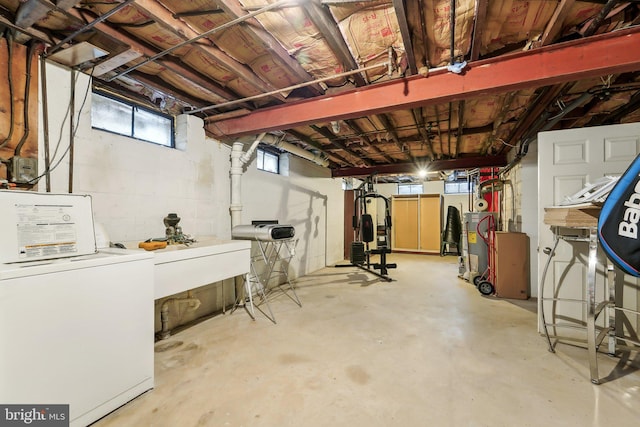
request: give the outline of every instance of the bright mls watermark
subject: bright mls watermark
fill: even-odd
[[[4,405],[0,404],[0,427],[13,427],[20,426],[43,427],[67,427],[70,425],[69,414],[69,405],[60,404],[44,405],[31,405],[27,404],[23,405],[14,404],[8,405]]]

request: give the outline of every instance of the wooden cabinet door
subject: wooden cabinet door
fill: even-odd
[[[424,195],[420,197],[420,219],[419,223],[420,229],[420,244],[419,249],[424,251],[440,253],[441,230],[440,205],[440,195]]]
[[[401,249],[407,249],[418,250],[418,197],[404,198],[394,197],[392,200],[392,227],[394,239],[394,248]]]

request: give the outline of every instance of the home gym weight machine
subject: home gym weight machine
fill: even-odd
[[[375,192],[373,184],[373,175],[371,175],[355,190],[354,207],[354,214],[352,224],[354,229],[355,239],[351,244],[350,251],[350,264],[342,265],[336,265],[336,267],[346,267],[355,266],[367,271],[387,281],[393,280],[388,274],[388,269],[397,267],[396,263],[387,263],[387,254],[391,253],[391,219],[389,199]],[[374,225],[373,217],[367,210],[367,204],[376,199],[382,199],[385,204],[384,224],[378,226]],[[371,255],[379,255],[379,262],[371,262]],[[376,248],[370,248],[370,243],[376,241]]]

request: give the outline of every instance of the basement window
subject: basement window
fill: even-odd
[[[398,184],[397,194],[399,195],[416,194],[422,194],[423,192],[423,185],[421,184]]]
[[[259,148],[257,150],[257,169],[272,173],[279,174],[279,154]]]
[[[128,101],[93,91],[92,96],[91,123],[93,128],[148,142],[174,148],[174,121],[173,117],[140,106]]]
[[[447,194],[468,194],[473,192],[474,187],[473,183],[466,180],[457,180],[459,181],[445,182],[444,193]]]

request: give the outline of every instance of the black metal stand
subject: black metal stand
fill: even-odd
[[[394,281],[393,279],[387,275],[389,268],[397,268],[397,263],[387,263],[386,258],[387,253],[391,253],[391,250],[386,248],[382,248],[380,249],[375,249],[365,252],[366,256],[366,262],[364,263],[351,262],[350,264],[339,264],[334,266],[338,268],[343,267],[357,267],[370,273],[388,282]],[[370,254],[380,254],[380,262],[371,264],[370,260]],[[380,270],[380,272],[374,271],[376,270]]]

